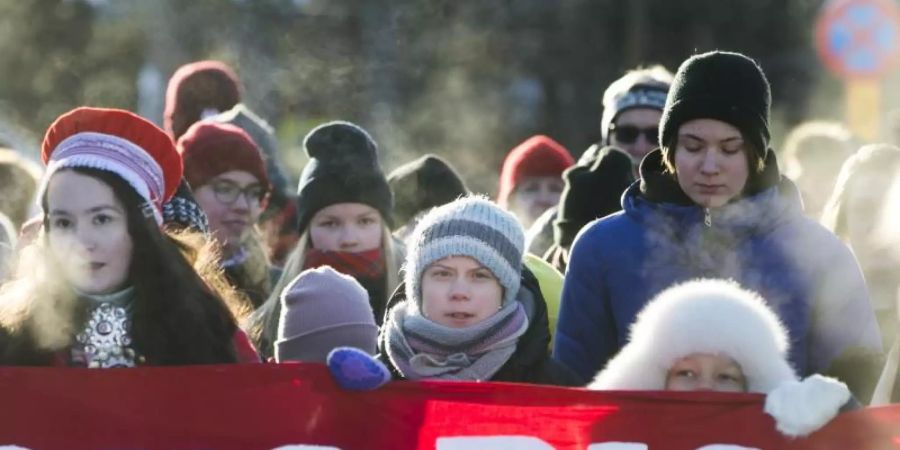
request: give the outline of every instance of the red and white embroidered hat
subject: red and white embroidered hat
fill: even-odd
[[[42,198],[52,175],[62,168],[84,167],[110,171],[120,176],[143,198],[152,206],[154,216],[158,224],[163,225],[162,205],[171,198],[177,189],[183,172],[182,160],[169,136],[153,123],[131,112],[118,109],[79,107],[62,115],[50,125],[43,140],[41,158],[47,166],[37,198]]]

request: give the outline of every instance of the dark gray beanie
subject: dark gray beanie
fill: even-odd
[[[427,154],[397,168],[388,175],[387,180],[393,192],[395,202],[394,209],[395,225],[400,226],[406,224],[420,213],[435,207],[443,205],[468,194],[468,190],[459,174],[444,160],[434,154]]]
[[[320,210],[331,205],[341,203],[360,203],[368,205],[379,211],[384,221],[390,226],[392,222],[393,197],[385,175],[378,160],[377,146],[369,134],[360,127],[352,123],[343,121],[334,121],[317,126],[305,137],[303,145],[310,160],[304,168],[299,182],[297,204],[298,229],[301,233],[305,231],[314,214]]]

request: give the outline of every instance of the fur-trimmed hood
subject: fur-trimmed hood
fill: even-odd
[[[741,288],[736,282],[710,279],[700,279],[673,286],[662,292],[644,308],[631,328],[629,341],[587,387],[598,390],[663,390],[668,371],[676,360],[694,353],[720,354],[730,357],[739,364],[747,380],[749,392],[767,393],[783,382],[797,380],[797,376],[787,361],[788,343],[787,333],[775,314],[757,294]]]

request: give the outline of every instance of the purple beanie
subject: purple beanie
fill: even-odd
[[[275,343],[275,358],[277,362],[288,361],[325,362],[329,352],[336,347],[345,346],[355,347],[374,355],[376,350],[377,328],[366,290],[352,277],[339,273],[327,265],[304,271],[288,284],[281,296],[281,313],[279,319],[277,339]]]

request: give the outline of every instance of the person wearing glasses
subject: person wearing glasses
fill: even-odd
[[[247,133],[236,126],[209,121],[200,121],[191,126],[177,142],[177,148],[183,159],[185,178],[193,190],[196,201],[207,216],[210,234],[221,247],[222,257],[220,263],[229,282],[248,298],[253,308],[258,307],[269,295],[278,273],[267,261],[265,251],[255,226],[265,206],[270,187],[265,165],[257,146]]]
[[[700,277],[730,279],[763,296],[787,328],[792,342],[789,360],[801,378],[818,372],[842,379],[859,398],[869,398],[881,360],[881,339],[863,276],[851,251],[836,236],[804,214],[798,188],[779,172],[774,150],[769,147],[770,86],[758,63],[738,53],[716,51],[692,56],[681,65],[670,89],[660,124],[660,147],[643,158],[640,168],[641,181],[632,184],[622,197],[623,211],[590,223],[574,241],[565,280],[553,356],[586,378],[598,372],[628,341],[627,333],[642,307],[660,292],[674,284]]]
[[[633,175],[638,176],[637,168],[644,156],[658,146],[658,128],[667,93],[672,81],[672,74],[662,66],[657,65],[649,68],[633,69],[612,83],[606,90],[603,97],[603,114],[601,119],[602,145],[612,145],[624,151],[631,158],[634,170]]]
[[[603,97],[603,113],[601,121],[601,140],[587,148],[565,178],[566,184],[557,204],[537,218],[527,232],[528,251],[539,256],[563,271],[572,240],[584,225],[592,220],[620,210],[619,200],[626,187],[638,177],[637,168],[642,158],[657,146],[657,130],[665,100],[673,75],[663,67],[657,65],[647,68],[632,69],[612,83],[606,90]],[[631,162],[623,172],[622,154],[626,154]],[[570,182],[575,174],[580,181],[574,184]],[[563,205],[563,199],[568,199],[568,205]]]

